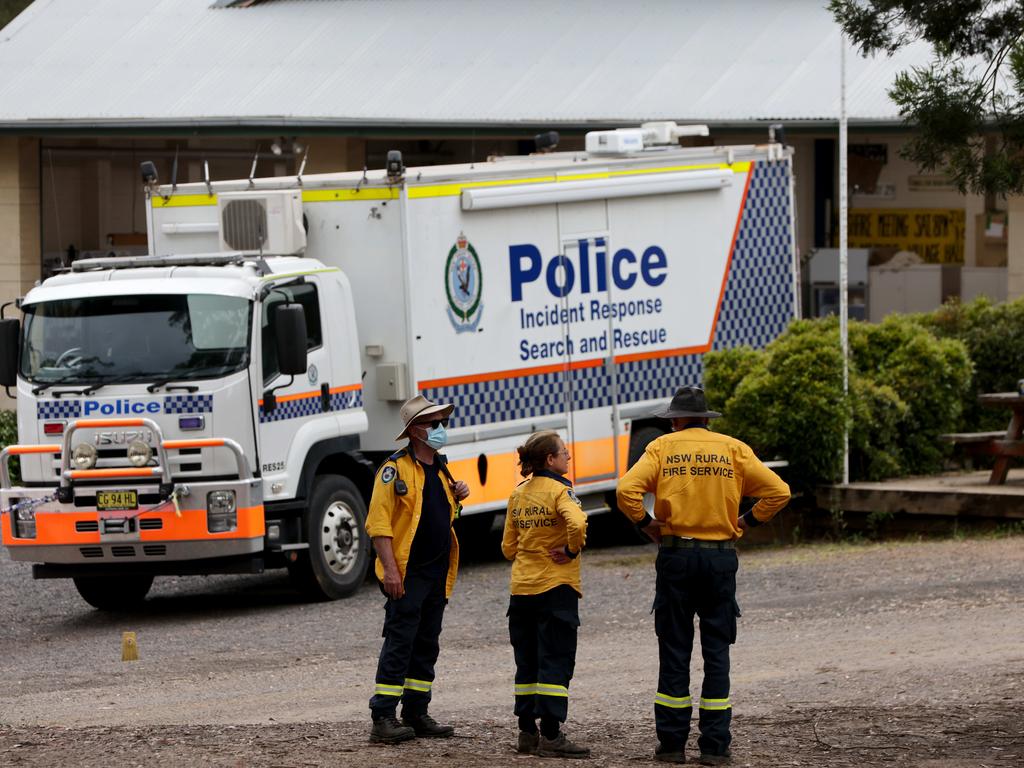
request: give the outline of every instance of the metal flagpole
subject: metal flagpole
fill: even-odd
[[[848,303],[848,253],[847,230],[848,198],[848,177],[847,156],[848,130],[846,108],[846,88],[845,35],[841,33],[840,42],[840,106],[839,131],[839,315],[842,362],[843,392],[844,403],[848,402],[849,380]],[[843,468],[842,481],[844,485],[849,483],[849,423],[844,411],[843,438]]]

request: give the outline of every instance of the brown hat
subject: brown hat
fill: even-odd
[[[454,404],[435,404],[421,395],[416,395],[404,403],[400,410],[400,416],[404,425],[403,429],[396,438],[396,441],[408,436],[408,429],[417,418],[430,415],[437,415],[441,418],[448,418],[454,409]]]
[[[653,416],[667,419],[678,418],[714,418],[721,417],[721,413],[708,410],[706,404],[704,391],[700,387],[688,386],[677,390],[671,402],[667,408],[653,413]]]

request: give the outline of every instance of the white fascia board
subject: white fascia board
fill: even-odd
[[[463,189],[461,203],[463,211],[504,208],[595,200],[717,190],[732,184],[733,171],[725,169],[708,170],[655,174],[577,181],[515,185],[499,187]]]

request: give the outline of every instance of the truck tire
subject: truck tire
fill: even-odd
[[[135,576],[115,576],[77,577],[73,579],[76,588],[82,598],[95,609],[106,611],[128,611],[140,607],[149,591],[155,578],[151,575],[137,575]]]
[[[300,553],[299,559],[289,566],[292,579],[313,600],[332,600],[349,596],[358,589],[365,579],[370,560],[370,540],[365,530],[367,510],[359,491],[349,479],[333,475],[323,475],[316,478],[306,511],[306,526],[310,546],[307,553]]]
[[[631,467],[642,457],[649,443],[665,434],[665,431],[653,426],[642,426],[632,433],[630,441],[628,460],[628,466]]]

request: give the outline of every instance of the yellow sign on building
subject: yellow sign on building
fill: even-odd
[[[915,252],[927,263],[963,263],[965,248],[965,211],[961,209],[910,209],[880,208],[876,209],[850,209],[848,221],[848,243],[850,247],[865,248],[893,248]]]

